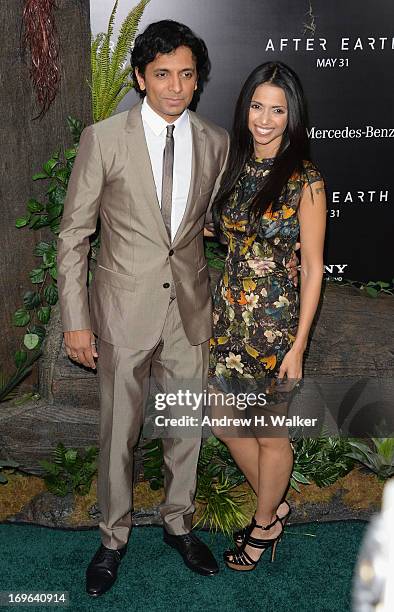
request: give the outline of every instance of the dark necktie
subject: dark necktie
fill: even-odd
[[[161,201],[161,211],[164,223],[171,243],[171,221],[172,199],[173,177],[174,153],[174,139],[173,137],[174,125],[167,125],[166,141],[163,156],[162,188]]]

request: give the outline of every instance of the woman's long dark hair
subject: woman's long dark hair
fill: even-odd
[[[250,104],[257,86],[267,83],[280,87],[284,90],[288,107],[288,123],[275,159],[264,183],[251,204],[251,212],[254,218],[258,218],[272,205],[273,211],[278,204],[279,197],[289,178],[296,171],[304,175],[303,160],[309,160],[309,145],[306,128],[307,124],[306,105],[302,87],[298,77],[292,69],[280,62],[267,62],[255,68],[247,79],[242,88],[236,105],[231,136],[229,157],[226,169],[217,195],[213,205],[217,232],[220,213],[224,204],[229,199],[244,168],[246,162],[253,153],[253,139],[248,127]]]

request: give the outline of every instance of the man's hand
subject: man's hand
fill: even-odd
[[[286,265],[286,267],[288,271],[288,278],[293,282],[294,286],[298,286],[298,269],[299,261],[296,254],[296,251],[300,249],[300,245],[301,246],[299,242],[297,242],[294,249],[292,256],[289,261]]]
[[[84,330],[77,330],[64,332],[64,342],[67,354],[73,360],[85,366],[93,369],[97,368],[93,357],[98,357],[94,335],[89,328]]]

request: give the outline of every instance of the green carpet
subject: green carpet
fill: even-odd
[[[85,569],[99,544],[98,530],[76,531],[54,530],[36,526],[0,524],[1,557],[0,591],[69,591],[70,606],[9,606],[0,608],[37,611],[66,609],[70,612],[110,611],[189,612],[208,610],[219,612],[257,611],[272,612],[340,612],[350,610],[351,579],[360,543],[367,523],[354,521],[289,526],[278,549],[275,562],[270,564],[268,553],[255,571],[248,573],[237,573],[226,568],[220,556],[228,541],[222,536],[199,532],[202,539],[210,545],[220,564],[220,573],[212,577],[204,577],[193,573],[185,567],[178,553],[162,542],[162,529],[155,527],[134,528],[129,544],[129,549],[120,566],[117,582],[111,591],[95,601],[85,593]]]

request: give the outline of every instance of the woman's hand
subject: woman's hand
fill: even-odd
[[[304,351],[293,346],[286,354],[282,362],[278,375],[278,379],[282,379],[286,376],[288,380],[294,381],[295,383],[302,379],[302,371],[303,357]]]

